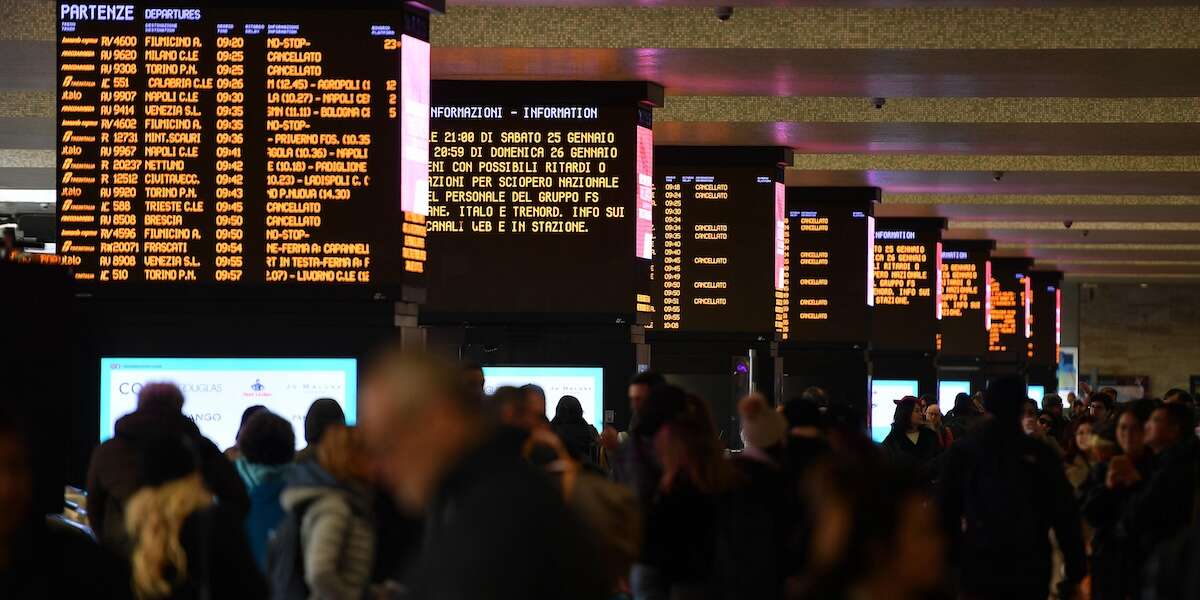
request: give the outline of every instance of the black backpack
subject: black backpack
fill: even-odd
[[[303,518],[310,501],[298,505],[284,517],[274,531],[268,547],[267,558],[267,574],[271,590],[271,600],[306,600],[310,593],[305,578],[301,533]]]

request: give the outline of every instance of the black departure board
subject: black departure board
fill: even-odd
[[[874,235],[874,307],[872,319],[872,348],[876,350],[895,351],[936,351],[941,315],[941,235],[945,225],[945,219],[929,218],[885,218],[877,220]]]
[[[365,9],[353,4],[323,8],[255,7],[229,3],[159,4],[59,4],[57,48],[58,251],[79,282],[100,291],[214,289],[236,290],[340,288],[379,290],[420,279],[425,263],[429,82],[428,15],[413,8]]]
[[[786,304],[785,320],[787,341],[808,345],[866,345],[871,335],[871,307],[873,303],[873,259],[875,220],[872,213],[880,195],[879,188],[793,188],[786,189],[786,287],[781,304]]]
[[[991,299],[991,327],[989,331],[988,359],[994,362],[1025,362],[1031,353],[1030,306],[1028,302],[1032,289],[1032,283],[1028,274],[1033,260],[1026,258],[998,258],[992,258]]]
[[[1032,303],[1030,307],[1032,352],[1029,358],[1031,364],[1046,366],[1054,366],[1058,364],[1061,345],[1061,287],[1062,273],[1057,271],[1035,271],[1030,274]]]
[[[434,81],[430,139],[429,248],[431,255],[427,315],[451,315],[478,320],[519,320],[564,313],[632,316],[653,311],[649,281],[653,242],[653,145],[650,106],[661,102],[661,87],[642,83],[559,83]]]
[[[991,270],[990,255],[995,243],[989,240],[946,240],[942,244],[941,283],[942,288],[941,301],[942,315],[939,350],[943,356],[979,358],[986,354],[988,347],[988,332],[991,322],[989,307],[990,299],[990,287],[989,283]]]
[[[654,326],[665,331],[768,333],[776,330],[776,296],[784,287],[784,197],[783,166],[790,163],[790,150],[773,148],[709,147],[659,147],[655,149],[655,199],[654,300],[658,310]]]

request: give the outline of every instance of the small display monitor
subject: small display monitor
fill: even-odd
[[[599,431],[603,430],[603,367],[524,366],[483,366],[485,381],[485,393],[492,394],[498,388],[504,386],[520,387],[527,384],[534,384],[540,386],[546,394],[546,419],[553,419],[559,399],[567,395],[576,397],[582,405],[584,419]]]
[[[918,380],[885,380],[881,379],[872,381],[870,425],[872,439],[877,443],[882,442],[890,431],[896,408],[895,402],[906,396],[918,397]]]
[[[943,414],[951,410],[954,406],[955,397],[960,393],[965,393],[969,395],[971,391],[970,381],[966,380],[939,380],[938,397],[939,406]]]
[[[183,412],[196,423],[202,434],[223,450],[235,444],[242,412],[250,406],[261,405],[289,420],[295,429],[297,449],[304,446],[304,418],[310,404],[317,398],[331,398],[342,406],[348,425],[356,422],[357,392],[357,361],[352,358],[163,358],[155,357],[123,358],[101,357],[100,416],[100,441],[112,438],[117,419],[136,409],[138,393],[146,383],[167,382],[180,386],[185,398]]]
[[[1039,402],[1039,407],[1041,401],[1045,395],[1045,388],[1041,385],[1027,385],[1027,397]]]

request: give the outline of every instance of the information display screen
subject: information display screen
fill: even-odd
[[[1062,274],[1056,271],[1039,271],[1031,273],[1031,295],[1032,305],[1030,309],[1032,350],[1031,363],[1046,366],[1054,366],[1058,364],[1061,345],[1061,291],[1060,286]]]
[[[877,443],[882,442],[891,430],[891,426],[895,416],[896,402],[907,396],[917,397],[919,388],[917,380],[886,380],[881,379],[871,381],[871,399],[870,426],[872,439]]]
[[[650,311],[649,276],[653,239],[653,148],[649,110],[642,105],[648,84],[600,83],[544,84],[435,81],[431,125],[429,246],[431,254],[427,308],[431,313],[463,313],[506,318],[551,313],[631,314]]]
[[[497,388],[504,386],[520,387],[529,384],[539,385],[546,394],[546,419],[553,419],[559,400],[564,396],[573,396],[581,402],[584,420],[596,427],[597,431],[603,431],[603,368],[599,367],[498,366],[483,366],[486,394],[493,394]]]
[[[991,327],[989,331],[989,360],[1004,362],[1024,362],[1031,351],[1029,324],[1029,306],[1027,302],[1032,288],[1027,272],[1032,263],[1029,259],[1013,258],[994,258],[992,262],[992,277],[990,282],[992,303],[991,314]]]
[[[58,4],[57,139],[58,251],[78,281],[109,290],[140,283],[163,289],[332,286],[376,289],[412,280],[424,271],[429,48],[426,16],[400,10],[263,8],[215,4]]]
[[[878,219],[874,234],[874,309],[872,329],[872,348],[879,350],[935,351],[941,316],[941,233],[945,221],[940,219],[898,219]]]
[[[770,332],[776,328],[776,293],[783,288],[783,263],[782,244],[784,189],[776,167],[690,168],[658,164],[656,168],[657,200],[655,227],[662,239],[655,251],[655,269],[659,311],[655,326],[665,330],[729,332]]]
[[[785,235],[787,252],[785,262],[787,287],[782,300],[787,302],[786,323],[788,327],[787,339],[802,343],[866,344],[871,334],[871,307],[873,303],[874,239],[875,220],[872,214],[879,191],[874,188],[790,188],[787,192]]]
[[[942,312],[940,353],[945,356],[982,357],[987,351],[991,319],[989,307],[990,297],[990,252],[995,243],[988,241],[951,241],[943,242],[941,272],[942,291],[941,306]]]
[[[304,445],[304,418],[311,403],[318,398],[331,398],[342,406],[348,424],[356,423],[357,391],[357,360],[348,358],[104,358],[100,360],[100,441],[112,438],[117,419],[136,410],[138,393],[146,383],[163,382],[176,384],[185,394],[183,412],[196,423],[202,434],[223,450],[234,445],[243,411],[250,406],[261,405],[290,421],[295,431],[297,450]]]

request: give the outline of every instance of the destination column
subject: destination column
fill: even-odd
[[[148,33],[144,37],[144,65],[145,69],[143,195],[142,239],[145,281],[197,281],[203,256],[211,255],[203,250],[204,232],[209,229],[204,223],[205,200],[201,196],[201,172],[208,160],[201,161],[200,154],[204,117],[201,110],[200,93],[213,89],[213,78],[200,73],[200,56],[204,43],[200,36],[153,33],[160,30],[175,31],[170,23],[146,23]]]

